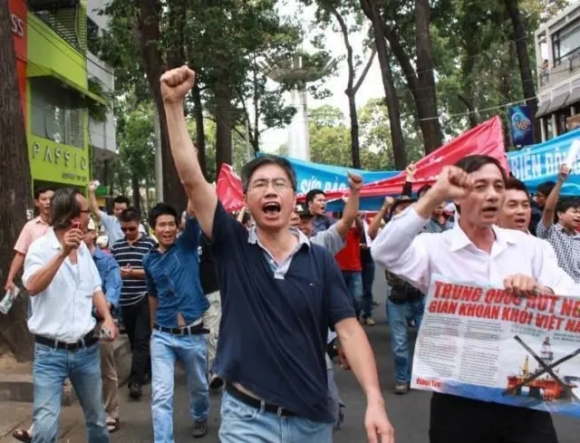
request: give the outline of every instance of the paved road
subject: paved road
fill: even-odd
[[[396,396],[391,393],[393,385],[393,366],[388,343],[389,337],[385,319],[384,306],[385,283],[381,272],[377,272],[377,280],[375,284],[375,296],[381,304],[376,310],[377,326],[366,328],[376,355],[380,372],[381,383],[386,398],[389,415],[395,427],[398,443],[424,443],[428,442],[429,393],[413,391],[404,396]],[[335,434],[335,443],[364,443],[363,421],[365,405],[364,398],[352,373],[338,369],[337,374],[337,382],[347,406],[345,423],[342,430]],[[113,443],[152,443],[152,431],[149,401],[151,392],[147,389],[141,402],[130,402],[124,399],[122,405],[122,428],[112,437]],[[175,438],[177,443],[191,442],[188,396],[183,376],[177,375],[174,414]],[[577,443],[580,435],[580,420],[575,420],[565,417],[558,417],[555,419],[561,443]],[[217,435],[219,424],[219,398],[215,396],[212,400],[212,409],[210,419],[210,430],[207,436],[199,441],[214,443],[219,441]],[[71,443],[84,441],[77,429],[68,436]],[[123,398],[126,398],[126,388],[122,388]]]

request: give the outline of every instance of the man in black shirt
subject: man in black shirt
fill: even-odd
[[[214,187],[204,178],[184,117],[184,99],[194,85],[195,73],[185,66],[164,73],[161,79],[161,89],[166,115],[172,155],[178,173],[204,234],[211,240],[211,251],[215,261],[222,299],[222,315],[219,351],[214,369],[226,382],[221,408],[220,442],[225,443],[244,441],[284,441],[290,443],[331,443],[333,418],[328,397],[326,354],[328,328],[334,326],[353,372],[362,385],[366,398],[365,429],[370,442],[394,443],[393,429],[387,417],[379,383],[374,356],[366,335],[356,318],[350,297],[335,260],[324,248],[312,244],[303,233],[289,228],[290,219],[296,203],[296,176],[289,162],[283,158],[271,156],[258,157],[244,167],[242,183],[247,206],[255,221],[255,226],[249,231],[229,215],[218,199]]]

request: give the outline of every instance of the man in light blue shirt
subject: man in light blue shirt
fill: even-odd
[[[102,281],[102,289],[105,294],[106,299],[110,312],[116,313],[118,307],[122,284],[120,269],[119,265],[112,255],[106,253],[95,245],[97,236],[96,225],[93,220],[89,220],[88,230],[85,234],[84,241],[92,255],[94,261]],[[107,426],[109,433],[113,433],[119,429],[118,377],[114,352],[115,349],[114,342],[105,340],[100,340],[100,344],[101,367],[103,387],[103,398],[105,409]]]
[[[113,245],[116,241],[125,237],[125,235],[121,229],[121,225],[119,219],[120,214],[129,207],[130,203],[129,199],[124,196],[118,196],[113,199],[113,215],[108,214],[100,209],[96,197],[95,193],[97,186],[97,182],[91,182],[89,185],[89,202],[91,211],[96,221],[102,224],[107,234],[109,247]],[[141,223],[139,227],[140,232],[147,234],[146,230]]]

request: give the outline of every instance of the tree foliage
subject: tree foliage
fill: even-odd
[[[352,167],[350,128],[345,122],[345,116],[338,108],[326,105],[309,110],[309,125],[311,161],[316,163]],[[383,101],[379,99],[372,99],[357,110],[361,126],[360,152],[361,158],[361,168],[367,170],[395,170],[394,158],[389,134],[388,113]],[[411,161],[419,159],[422,154],[422,144],[415,142],[413,151],[408,154]],[[287,155],[287,146],[283,145],[275,152],[280,155]],[[412,142],[408,144],[412,146]]]

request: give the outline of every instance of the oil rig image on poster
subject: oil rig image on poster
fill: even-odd
[[[554,354],[552,351],[549,337],[546,337],[542,344],[539,357],[518,335],[513,338],[529,353],[526,356],[520,373],[516,375],[507,376],[507,387],[502,395],[510,395],[530,397],[549,402],[554,401],[561,401],[580,402],[580,399],[574,394],[573,389],[580,387],[574,383],[580,381],[580,377],[564,375],[560,375],[558,366],[580,354],[580,349],[554,362]],[[534,371],[530,371],[530,356],[537,362],[537,369]]]

